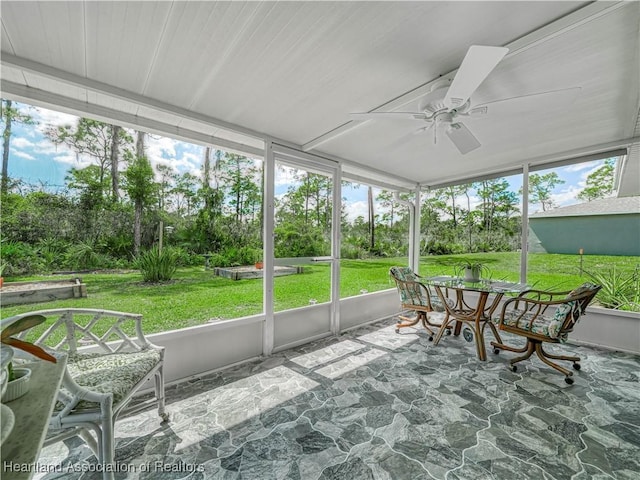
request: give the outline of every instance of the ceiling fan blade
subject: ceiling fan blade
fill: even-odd
[[[465,154],[480,147],[481,144],[464,124],[457,122],[459,123],[452,123],[446,131],[447,136],[449,137],[461,154]]]
[[[351,113],[350,117],[355,120],[382,119],[386,118],[391,119],[413,119],[424,120],[426,117],[424,113],[420,112],[371,112],[367,113]]]
[[[444,104],[449,108],[454,108],[463,105],[473,93],[508,52],[508,48],[502,47],[482,46],[472,45],[467,52],[444,99]]]
[[[549,109],[565,108],[571,105],[577,98],[581,91],[581,87],[563,89],[502,99],[479,105],[471,109],[468,113],[472,116],[477,116],[485,113],[496,114],[518,114]]]
[[[433,122],[428,125],[420,128],[414,131],[413,134],[415,135],[420,134],[426,132],[435,126],[435,122]]]

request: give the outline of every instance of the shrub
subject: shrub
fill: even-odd
[[[98,267],[102,267],[101,262],[101,258],[96,251],[91,243],[80,241],[70,246],[65,255],[65,265],[72,269],[90,269]]]
[[[62,261],[68,245],[61,241],[52,237],[48,237],[40,240],[36,245],[37,251],[41,258],[44,266],[48,271],[53,270],[62,266]]]
[[[20,275],[31,274],[39,271],[43,269],[42,260],[37,256],[33,247],[26,243],[13,241],[2,241],[0,244],[0,257],[5,265],[3,275],[9,277]]]
[[[170,247],[174,252],[176,256],[176,265],[180,267],[197,266],[202,264],[203,257],[201,255],[195,254],[187,249],[182,247]]]
[[[177,268],[176,260],[177,256],[174,250],[169,247],[165,248],[160,252],[157,246],[141,254],[136,261],[136,267],[141,271],[144,282],[155,283],[172,280]]]
[[[640,312],[640,267],[636,266],[635,270],[630,273],[620,272],[614,267],[607,269],[603,269],[597,272],[584,272],[593,282],[603,286],[596,298],[599,304],[606,308],[631,311]]]

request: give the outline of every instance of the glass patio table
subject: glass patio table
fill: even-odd
[[[441,276],[437,277],[423,277],[420,281],[434,289],[445,307],[446,315],[434,342],[436,346],[451,322],[455,321],[454,335],[459,335],[464,321],[470,329],[475,340],[478,359],[482,361],[486,361],[486,353],[484,339],[484,329],[488,324],[497,341],[503,343],[497,329],[491,320],[493,314],[498,307],[503,296],[508,293],[520,293],[529,288],[526,284],[487,280],[481,280],[477,282],[467,282],[457,277]],[[477,299],[470,300],[470,292],[477,294]],[[473,340],[467,336],[465,331],[463,335],[468,342]]]

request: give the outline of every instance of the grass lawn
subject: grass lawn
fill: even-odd
[[[156,285],[143,284],[139,272],[98,273],[81,275],[88,292],[88,298],[62,300],[44,303],[2,307],[2,318],[32,310],[69,307],[99,308],[144,314],[146,334],[198,325],[211,321],[241,317],[262,312],[262,280],[256,279],[235,281],[215,276],[212,271],[204,271],[202,267],[180,268],[172,282]],[[325,302],[329,300],[330,269],[328,264],[314,264],[305,268],[305,273],[275,278],[275,311],[308,305],[310,301]],[[358,295],[364,290],[371,292],[395,287],[388,277],[388,269],[394,265],[406,265],[406,257],[366,260],[341,260],[341,297]],[[586,280],[586,276],[580,276],[579,255],[529,254],[529,283],[537,288],[570,289]],[[489,253],[463,255],[486,263],[491,278],[518,281],[520,253]],[[587,272],[612,267],[631,272],[640,261],[637,257],[585,256],[583,267]],[[422,257],[420,271],[422,275],[453,274],[453,269],[436,263],[437,257]],[[46,276],[10,279],[16,281],[51,279]]]

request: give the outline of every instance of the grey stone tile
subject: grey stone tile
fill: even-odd
[[[167,388],[167,407],[173,420],[163,426],[152,409],[116,422],[116,462],[131,469],[128,473],[117,472],[116,479],[200,479],[249,480],[276,479],[299,480],[334,479],[415,480],[543,479],[547,480],[640,479],[640,358],[632,355],[569,345],[550,345],[549,352],[573,352],[582,357],[582,370],[576,373],[574,386],[565,385],[563,377],[537,360],[523,362],[515,374],[507,368],[510,353],[489,354],[486,363],[476,360],[474,344],[454,336],[447,336],[435,347],[423,330],[410,327],[395,335],[393,318],[333,337],[321,340]],[[95,465],[95,457],[80,440],[70,439],[43,449],[39,462],[48,465]],[[34,478],[88,480],[101,476],[69,471],[36,474]],[[505,341],[517,343],[506,334]]]

